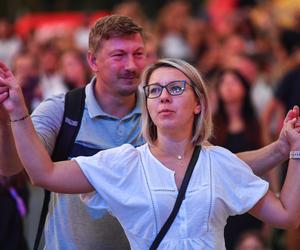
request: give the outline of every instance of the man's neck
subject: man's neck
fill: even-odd
[[[130,113],[134,108],[136,104],[136,95],[135,93],[131,95],[128,96],[114,95],[112,93],[103,91],[95,85],[94,87],[94,91],[96,99],[102,110],[106,113],[119,118],[122,118]]]

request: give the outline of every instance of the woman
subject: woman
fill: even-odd
[[[224,147],[234,153],[252,150],[260,148],[262,145],[262,136],[261,129],[252,104],[250,94],[250,84],[244,76],[238,71],[234,69],[225,69],[218,75],[216,85],[216,92],[218,100],[218,104],[216,112],[213,118],[215,128],[214,135],[210,141],[215,145]],[[226,249],[233,250],[236,242],[240,235],[246,231],[255,229],[259,230],[263,228],[263,223],[259,220],[248,214],[244,214],[228,218],[224,233],[225,239]]]
[[[83,195],[83,200],[90,206],[101,209],[104,205],[117,217],[124,229],[133,249],[148,249],[172,209],[187,166],[196,145],[202,145],[202,149],[189,184],[184,201],[172,226],[160,245],[159,249],[225,249],[223,231],[228,216],[248,211],[259,218],[278,227],[295,227],[299,226],[300,200],[293,198],[300,193],[300,184],[298,180],[300,173],[299,163],[294,159],[290,161],[289,172],[279,200],[268,189],[268,184],[252,173],[249,167],[228,151],[220,147],[204,146],[204,142],[209,137],[211,128],[211,119],[206,90],[201,77],[192,66],[180,60],[172,59],[163,59],[146,69],[142,79],[146,98],[143,115],[143,134],[148,143],[137,148],[127,144],[110,150],[102,151],[91,157],[79,157],[69,161],[53,163],[37,137],[26,110],[20,91],[9,70],[2,66],[1,85],[9,94],[0,94],[0,100],[10,115],[17,148],[23,163],[28,172],[33,183],[56,192],[71,193],[83,193],[95,190],[93,194]],[[285,132],[293,150],[300,149],[299,130],[295,128],[296,118],[285,124]]]
[[[262,145],[262,135],[260,125],[255,113],[251,100],[250,93],[250,84],[240,72],[234,69],[227,69],[219,73],[216,85],[216,91],[218,99],[218,107],[213,119],[215,128],[219,128],[214,131],[214,136],[211,141],[216,145],[219,145],[228,149],[234,153],[250,150],[259,149]]]

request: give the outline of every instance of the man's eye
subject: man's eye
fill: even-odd
[[[136,55],[134,56],[141,57],[145,56],[146,55],[142,52],[138,52],[134,54]]]
[[[115,52],[117,53],[113,53],[111,56],[114,58],[120,58],[124,56],[124,53],[120,52]]]

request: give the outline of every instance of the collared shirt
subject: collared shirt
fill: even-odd
[[[47,220],[45,228],[45,249],[83,250],[108,249],[128,249],[128,245],[127,240],[123,231],[117,220],[108,214],[106,204],[102,201],[102,209],[93,209],[89,208],[82,203],[78,195],[52,193]],[[71,157],[82,155],[91,155],[101,150],[119,146],[125,143],[130,143],[135,146],[143,144],[144,142],[140,135],[141,128],[140,123],[141,112],[140,105],[140,95],[137,93],[137,102],[135,108],[127,115],[121,119],[110,115],[103,111],[96,100],[94,93],[95,77],[86,87],[86,101],[80,129],[70,156]],[[54,96],[46,100],[36,109],[32,115],[32,119],[36,130],[50,155],[52,153],[61,124],[64,110],[64,95],[58,96]]]

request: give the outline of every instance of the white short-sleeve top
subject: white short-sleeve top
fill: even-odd
[[[128,144],[119,147],[103,151],[91,157],[79,157],[75,159],[90,183],[96,191],[93,196],[83,196],[82,198],[87,205],[94,208],[102,208],[105,201],[110,212],[117,217],[123,227],[130,242],[131,248],[135,250],[148,249],[171,212],[175,202],[178,192],[174,176],[174,172],[166,167],[151,154],[148,144],[135,148]],[[177,215],[170,229],[161,243],[158,249],[215,249],[225,249],[224,240],[224,229],[228,216],[245,213],[255,205],[266,193],[268,189],[268,183],[255,175],[247,165],[233,154],[224,148],[212,146],[207,147],[203,146],[188,187],[185,198]]]

